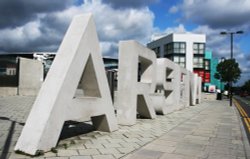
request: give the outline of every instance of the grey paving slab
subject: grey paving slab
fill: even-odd
[[[188,121],[181,123],[175,127],[170,131],[166,133],[152,142],[142,147],[139,151],[146,150],[148,149],[161,151],[165,146],[165,151],[160,157],[160,159],[169,159],[167,158],[176,159],[188,159],[192,158],[197,159],[218,158],[222,159],[241,158],[246,158],[246,152],[242,138],[240,127],[240,121],[237,115],[237,113],[233,107],[229,107],[227,102],[223,101],[208,101],[210,102],[203,103],[198,106],[205,108],[199,112],[194,116],[190,117]],[[124,158],[131,159],[136,156],[136,152],[129,154]],[[170,146],[175,150],[167,152],[167,148]],[[161,147],[155,146],[157,144],[163,146]],[[183,132],[178,131],[183,129]],[[155,159],[158,157],[154,157]]]
[[[70,159],[92,159],[92,157],[90,156],[71,156]]]
[[[165,153],[158,151],[144,149],[140,149],[142,150],[139,150],[132,154],[126,157],[125,158],[125,159],[129,158],[138,159],[150,159],[159,158]]]
[[[82,155],[89,156],[94,155],[98,155],[101,153],[96,149],[85,149],[83,150],[79,150],[79,154]]]
[[[198,157],[195,157],[183,155],[177,154],[165,153],[158,159],[198,159]]]
[[[114,159],[116,158],[112,155],[96,155],[91,157],[94,159]]]
[[[75,156],[79,154],[77,150],[67,150],[69,149],[65,150],[59,149],[61,150],[58,150],[57,156],[63,157],[68,156]]]
[[[54,152],[46,152],[44,155],[32,158],[54,159],[52,158],[69,159],[120,158],[141,158],[147,159],[161,158],[182,159],[229,158],[246,158],[244,144],[238,118],[236,113],[233,107],[229,107],[227,101],[206,101],[196,106],[188,107],[179,111],[163,116],[159,115],[156,119],[152,120],[146,119],[138,119],[136,125],[130,126],[119,126],[119,130],[111,133],[92,131],[81,134],[68,134],[68,137],[60,140]],[[22,159],[31,157],[14,153],[13,148],[20,134],[35,97],[28,97],[15,96],[11,97],[0,97],[0,155],[15,159],[22,158]],[[7,138],[9,138],[7,146],[6,144]]]

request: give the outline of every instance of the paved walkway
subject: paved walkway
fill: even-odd
[[[61,135],[61,139],[57,147],[51,152],[47,152],[40,156],[34,158],[53,159],[59,158],[62,159],[112,159],[116,158],[133,159],[154,159],[158,158],[163,159],[167,158],[172,159],[191,159],[196,158],[204,159],[208,158],[214,159],[218,158],[223,159],[228,159],[232,158],[237,159],[246,158],[245,150],[240,126],[240,122],[234,107],[229,107],[227,101],[218,101],[210,100],[196,106],[191,107],[163,116],[157,116],[155,120],[143,119],[138,119],[137,124],[133,126],[119,126],[119,130],[112,133],[108,133],[93,131],[90,123],[67,123]],[[13,148],[21,132],[21,130],[34,100],[34,97],[0,97],[0,157],[16,159],[19,158],[31,158],[24,155],[14,153]]]
[[[154,159],[158,158],[163,159],[227,159],[237,159],[246,158],[245,150],[243,143],[243,137],[241,133],[240,128],[239,120],[233,107],[229,107],[228,102],[212,101],[202,104],[201,106],[206,108],[196,114],[186,122],[182,123],[162,136],[158,138],[149,144],[130,154],[125,159],[139,159],[143,158],[150,159]]]

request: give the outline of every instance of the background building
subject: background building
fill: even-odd
[[[158,58],[160,57],[164,57],[169,59],[173,61],[183,67],[192,72],[197,71],[204,70],[205,45],[206,41],[206,36],[203,34],[170,34],[157,40],[151,42],[146,45],[151,49],[154,50]]]
[[[15,95],[17,94],[20,87],[20,81],[22,82],[19,75],[20,75],[20,58],[33,59],[41,62],[42,63],[43,71],[43,78],[40,80],[44,80],[51,66],[56,55],[56,53],[54,52],[28,52],[24,53],[12,53],[8,54],[8,53],[0,55],[0,96],[11,95]],[[117,83],[117,81],[116,76],[117,78],[118,59],[108,57],[104,57],[103,59],[110,87],[112,86],[112,89],[116,89]],[[29,73],[26,70],[22,72],[24,74]],[[32,75],[36,75],[33,72]]]
[[[18,80],[19,64],[18,57],[23,56],[21,57],[29,58],[33,58],[33,55],[31,54],[16,53],[13,53],[9,54],[1,54],[0,57],[0,87],[17,87],[18,85]]]
[[[190,71],[198,74],[202,79],[203,86],[204,90],[208,91],[210,87],[217,89],[224,90],[224,84],[220,82],[220,80],[214,78],[214,74],[217,73],[216,68],[218,64],[218,59],[212,58],[212,51],[206,51],[206,36],[203,34],[170,34],[166,36],[151,42],[147,44],[147,47],[155,51],[157,58],[162,57],[168,58],[183,67]]]
[[[212,85],[213,85],[217,88],[216,89],[224,90],[224,83],[220,81],[221,80],[215,78],[214,76],[217,72],[217,69],[216,69],[219,62],[220,61],[216,58],[213,58],[212,56],[212,52],[210,51],[206,51],[205,56],[205,80],[204,78],[205,83],[204,85],[206,88],[206,90],[210,90],[208,88]],[[210,67],[209,72],[208,71],[207,69],[206,71],[206,64],[207,62],[207,67]],[[209,73],[209,75],[206,76],[206,74],[207,74]]]
[[[206,51],[204,57],[203,61],[203,65],[201,68],[201,66],[199,67],[194,69],[194,73],[196,73],[202,78],[202,82],[205,83],[210,83],[211,77],[211,72],[210,74],[211,69],[211,65],[212,53],[211,51]]]

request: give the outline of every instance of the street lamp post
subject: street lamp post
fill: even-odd
[[[222,35],[226,35],[229,34],[230,36],[231,42],[230,40],[231,48],[230,58],[233,59],[233,38],[234,34],[242,34],[245,32],[241,31],[238,31],[234,32],[223,32],[219,33]],[[230,106],[232,106],[232,102],[233,90],[232,89],[233,83],[234,82],[230,81],[229,85],[230,89],[229,87],[230,91],[229,89],[230,93],[229,91],[230,95]]]

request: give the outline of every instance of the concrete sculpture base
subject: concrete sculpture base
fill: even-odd
[[[116,106],[117,108],[117,113],[118,123],[122,125],[132,125],[136,123],[136,117],[137,111],[142,116],[148,118],[154,118],[156,117],[152,102],[150,98],[149,93],[153,91],[154,86],[155,82],[149,72],[155,73],[156,61],[156,56],[153,51],[148,49],[136,42],[131,40],[132,41],[123,41],[119,43],[119,63],[118,86],[118,93]]]
[[[61,44],[55,59],[45,81],[42,86],[34,104],[15,148],[15,149],[34,156],[38,150],[48,151],[57,144],[64,122],[68,120],[85,120],[91,117],[94,125],[98,130],[107,131],[115,131],[118,127],[113,108],[107,80],[105,73],[104,66],[100,52],[98,39],[93,19],[90,14],[85,14],[87,15],[76,16],[73,20]],[[78,86],[85,91],[83,97],[75,97],[75,93]]]

